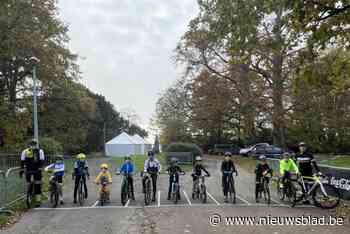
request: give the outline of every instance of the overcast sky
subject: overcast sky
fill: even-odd
[[[177,78],[181,76],[182,71],[176,69],[171,58],[174,54],[173,51],[180,38],[185,31],[189,22],[196,14],[198,10],[196,0],[59,0],[61,19],[69,25],[69,35],[71,39],[70,46],[73,52],[78,53],[80,57],[79,62],[83,76],[83,83],[95,92],[103,95],[115,106],[118,111],[131,107],[140,116],[142,126],[148,126],[150,117],[155,113],[155,105],[160,93],[164,90]]]

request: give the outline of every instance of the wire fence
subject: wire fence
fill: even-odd
[[[26,191],[26,186],[25,175],[21,179],[19,175],[20,167],[21,163],[20,156],[16,154],[1,154],[0,157],[0,209],[8,207],[13,203],[25,197]],[[47,165],[55,161],[56,156],[52,155],[46,155],[44,164]]]

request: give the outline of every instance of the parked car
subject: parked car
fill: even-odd
[[[254,149],[264,148],[265,147],[270,145],[267,143],[258,143],[254,145],[249,147],[240,149],[239,154],[244,156],[248,156],[250,152]]]
[[[226,153],[224,152],[229,152],[234,155],[238,155],[240,150],[241,149],[237,146],[232,144],[215,144],[214,147],[210,152],[215,155],[223,155]]]
[[[283,149],[272,145],[270,145],[268,146],[256,147],[250,151],[249,156],[251,156],[255,158],[257,158],[261,155],[265,155],[268,158],[278,158],[278,159],[282,158],[283,152],[284,152]]]

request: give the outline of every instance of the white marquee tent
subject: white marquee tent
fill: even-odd
[[[113,156],[120,157],[128,155],[132,155],[139,154],[139,148],[140,148],[133,138],[123,131],[122,133],[105,144],[105,145],[106,156]]]
[[[143,138],[137,134],[133,136],[132,137],[135,143],[136,144],[140,146],[140,148],[138,148],[138,152],[141,154],[147,154],[148,151],[151,150],[151,144],[150,144]]]

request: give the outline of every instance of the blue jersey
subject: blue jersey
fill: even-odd
[[[57,176],[64,176],[65,167],[64,162],[59,162],[61,163],[56,163],[50,164],[50,165],[46,167],[46,169],[50,169],[53,170],[54,175]]]
[[[134,165],[130,162],[125,162],[121,167],[120,172],[123,173],[130,174],[134,172]]]

